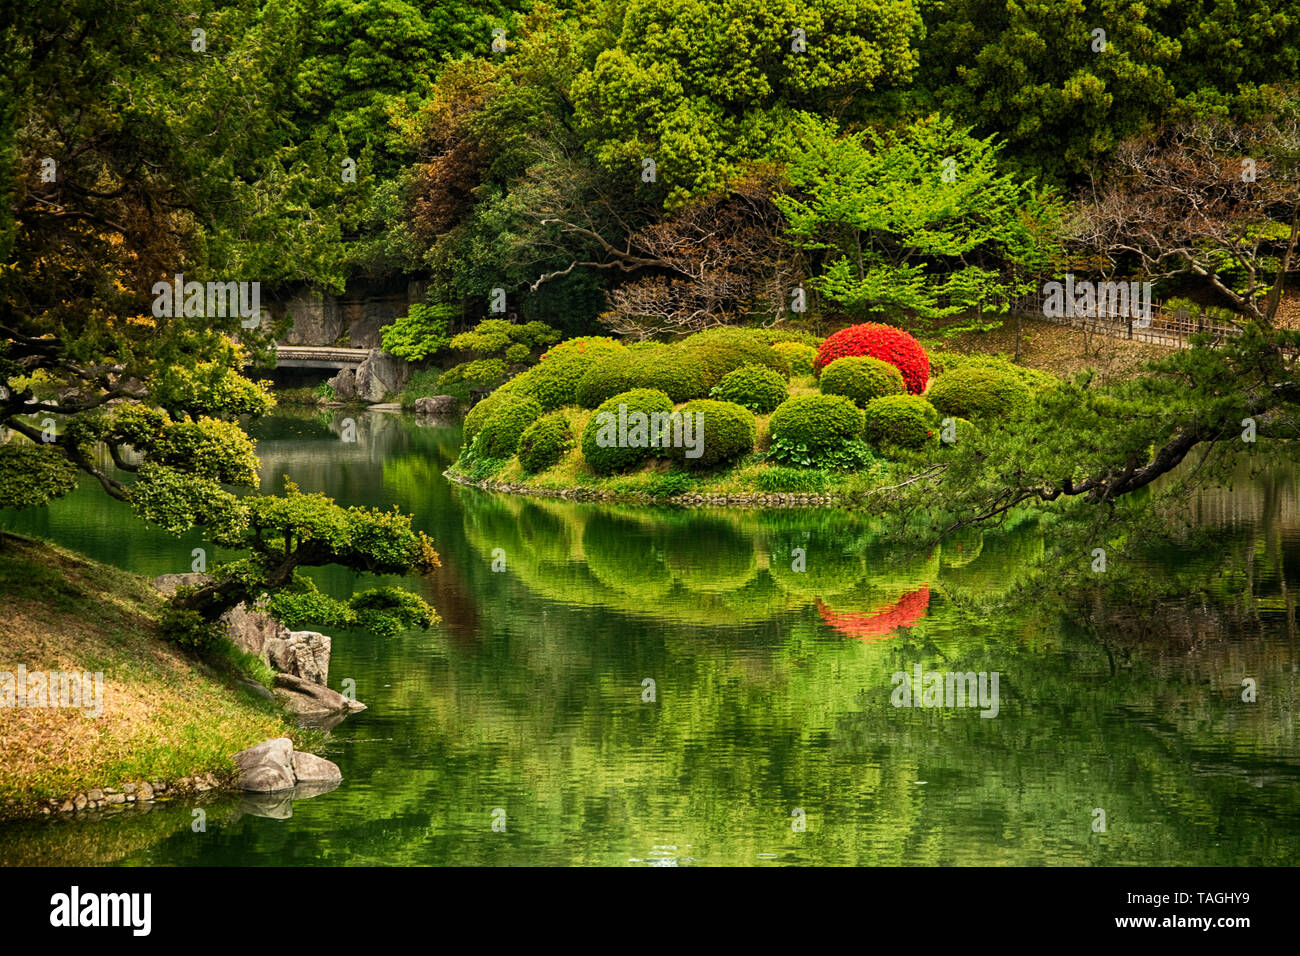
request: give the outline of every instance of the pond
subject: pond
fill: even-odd
[[[1295,624],[1295,586],[1300,577],[1300,516],[1293,473],[1274,474],[1198,498],[1195,513],[1241,572],[1215,578],[1196,600],[1159,610],[1108,607],[1086,620],[1027,601],[993,614],[981,610],[1023,588],[1051,530],[1029,522],[954,539],[926,552],[887,551],[861,522],[837,512],[652,509],[503,497],[449,484],[440,474],[459,450],[459,427],[424,427],[406,416],[371,412],[281,412],[256,426],[264,487],[278,489],[283,474],[344,504],[398,506],[435,539],[443,567],[429,579],[407,579],[444,617],[436,628],[381,640],[362,632],[336,632],[329,681],[336,689],[349,677],[367,707],[329,735],[322,753],[343,769],[341,787],[275,815],[233,795],[206,799],[207,832],[192,832],[190,804],[176,802],[95,822],[72,819],[0,826],[0,862],[59,864],[419,865],[428,864],[782,865],[1248,865],[1300,863],[1300,769],[1294,716],[1300,651]],[[175,538],[149,528],[88,484],[47,510],[3,517],[9,526],[146,575],[189,570],[201,534]],[[987,675],[997,696],[977,706],[894,706],[915,671]],[[320,569],[315,580],[336,595],[374,582],[340,569]],[[1202,556],[1154,552],[1142,574],[1175,574]],[[356,418],[356,442],[341,441],[343,418]],[[1257,702],[1242,702],[1244,678],[1259,686]]]

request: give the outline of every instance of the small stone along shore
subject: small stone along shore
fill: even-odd
[[[655,498],[642,494],[633,495],[586,488],[554,489],[533,487],[525,484],[512,482],[476,481],[448,470],[443,473],[448,480],[461,485],[494,492],[581,501],[601,501],[662,504],[695,507],[735,506],[742,507],[772,507],[789,508],[834,506],[842,502],[840,496],[796,493],[754,493],[690,494],[664,498]]]
[[[141,781],[123,784],[121,790],[110,788],[95,788],[76,793],[63,800],[52,799],[40,804],[40,812],[46,816],[62,813],[79,813],[85,811],[99,810],[136,803],[149,803],[226,788],[230,783],[211,773],[182,778],[169,782],[153,782]]]

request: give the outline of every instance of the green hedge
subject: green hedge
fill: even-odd
[[[477,458],[508,458],[516,453],[523,431],[543,414],[541,406],[531,398],[515,395],[509,395],[490,411],[474,439],[474,453]]]
[[[708,375],[708,384],[710,388],[718,384],[727,373],[746,365],[759,365],[774,369],[788,379],[791,373],[789,362],[751,330],[733,327],[718,327],[689,336],[676,345],[698,356],[704,364]]]
[[[777,342],[772,345],[773,350],[783,357],[790,365],[792,374],[807,375],[814,374],[817,349],[812,345],[799,342]]]
[[[931,404],[943,414],[973,420],[1010,417],[1026,409],[1032,396],[1031,388],[1015,373],[997,367],[972,365],[944,372],[932,384],[926,394]]]
[[[560,343],[543,356],[539,364],[521,373],[509,383],[516,392],[535,399],[546,412],[578,403],[577,394],[578,386],[587,373],[596,368],[627,355],[627,349],[612,340],[593,337],[586,337]]]
[[[1017,365],[1006,356],[978,354],[969,355],[945,352],[931,352],[931,373],[936,379],[948,372],[970,368],[988,368],[1000,371],[1014,376],[1035,391],[1060,386],[1060,379],[1050,373]]]
[[[792,446],[803,446],[814,455],[833,450],[862,434],[863,414],[851,400],[843,396],[827,395],[809,395],[789,399],[774,411],[769,422],[769,430],[773,442],[783,442]]]
[[[471,408],[467,413],[463,421],[463,444],[467,446],[471,444],[493,410],[510,396],[510,391],[504,386],[486,396]]]
[[[605,357],[585,374],[577,384],[575,394],[577,404],[587,408],[593,408],[619,393],[633,389],[656,389],[665,393],[676,403],[707,396],[709,386],[705,367],[700,357],[675,346],[654,344]]]
[[[934,440],[938,433],[939,416],[933,405],[923,397],[906,394],[896,394],[878,398],[868,402],[864,410],[864,438],[878,446],[894,445],[909,448],[920,448]]]
[[[671,451],[673,459],[692,469],[708,468],[743,457],[753,451],[757,432],[755,414],[746,407],[729,401],[697,400],[683,406],[678,412],[684,416],[688,414],[695,416],[689,433],[697,443],[693,450],[674,444]],[[701,451],[698,457],[688,457],[686,451]]]
[[[823,394],[846,396],[861,408],[879,397],[902,394],[908,390],[899,368],[887,362],[867,356],[837,358],[823,369],[820,379],[820,389]]]
[[[572,444],[572,437],[566,417],[560,413],[552,413],[537,420],[526,427],[519,440],[517,455],[524,470],[530,474],[547,470],[559,462]]]
[[[626,404],[629,418],[639,412],[644,414],[651,423],[655,413],[672,413],[674,403],[663,391],[651,389],[635,389],[616,394],[596,408],[588,420],[581,438],[582,455],[592,470],[599,474],[609,474],[630,468],[649,458],[668,454],[649,445],[649,427],[639,433],[630,421],[625,437],[632,440],[645,438],[646,444],[602,444],[602,439],[616,439],[620,404]],[[612,423],[604,418],[606,413],[613,416]]]
[[[771,412],[789,397],[786,381],[779,372],[766,367],[750,365],[728,372],[710,394],[712,397],[737,404],[759,414],[766,414]]]

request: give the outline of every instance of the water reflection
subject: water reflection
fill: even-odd
[[[1048,530],[1027,522],[962,535],[926,551],[881,546],[869,521],[813,512],[655,510],[503,497],[450,485],[440,476],[460,445],[456,427],[425,428],[404,417],[357,413],[281,414],[257,427],[266,485],[286,475],[345,504],[398,505],[434,538],[444,565],[431,579],[408,579],[444,616],[438,629],[381,640],[359,632],[336,634],[330,684],[350,678],[370,708],[336,728],[326,747],[345,775],[337,791],[295,805],[287,820],[250,816],[235,806],[200,838],[184,823],[68,822],[0,831],[3,859],[52,862],[677,865],[706,864],[1295,864],[1300,858],[1300,774],[1295,735],[1297,663],[1294,586],[1300,572],[1300,514],[1293,477],[1283,472],[1198,501],[1199,519],[1220,529],[1214,550],[1148,554],[1142,574],[1175,583],[1196,600],[1152,605],[1103,595],[1082,615],[1013,600],[1042,557]],[[85,488],[43,513],[4,516],[5,522],[148,575],[185,569],[201,535],[179,540],[143,528],[120,506]],[[1001,673],[1000,714],[891,706],[892,673],[923,669]],[[338,595],[372,581],[339,568],[313,572],[322,588]],[[1247,675],[1262,689],[1254,705],[1240,700]],[[343,442],[343,417],[354,417],[357,442]],[[1092,831],[1095,808],[1106,810],[1107,831]],[[505,810],[505,831],[492,829],[494,810]],[[794,809],[804,810],[805,830],[792,827]]]

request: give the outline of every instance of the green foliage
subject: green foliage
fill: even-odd
[[[772,348],[788,362],[793,374],[810,375],[814,373],[814,366],[817,356],[817,348],[813,345],[800,342],[782,342],[773,343]]]
[[[548,411],[579,403],[577,387],[587,373],[626,354],[626,348],[609,338],[587,337],[562,342],[543,355],[539,364],[519,374],[509,383],[512,392],[532,398]]]
[[[41,506],[72,491],[77,486],[78,472],[76,466],[54,450],[41,445],[22,444],[17,440],[0,446],[0,508],[24,508]]]
[[[462,428],[464,447],[469,447],[473,442],[487,419],[496,407],[511,397],[510,389],[499,389],[481,400],[468,411],[463,419]]]
[[[922,119],[898,131],[840,133],[836,124],[807,116],[800,119],[788,176],[798,194],[773,198],[788,219],[790,240],[806,250],[827,250],[824,269],[811,282],[825,297],[857,317],[876,315],[897,320],[911,313],[935,319],[968,311],[1004,312],[1010,299],[1031,290],[1029,276],[1048,266],[1059,253],[1059,203],[1052,194],[1035,192],[1031,183],[998,169],[998,148],[991,139],[980,140],[941,115]],[[949,269],[931,269],[934,259],[953,263]]]
[[[864,407],[873,400],[888,395],[899,395],[908,391],[901,373],[894,365],[875,358],[863,356],[848,356],[834,360],[823,369],[819,382],[821,393],[829,395],[844,395],[860,407]]]
[[[754,337],[768,345],[775,346],[786,344],[801,344],[816,349],[822,342],[824,337],[798,328],[772,327],[768,328],[759,328],[751,330]]]
[[[689,469],[705,469],[736,460],[753,452],[756,435],[756,423],[754,413],[748,408],[732,402],[703,399],[686,403],[678,412],[684,416],[688,414],[695,416],[694,435],[699,436],[701,453],[699,457],[688,457],[685,453],[688,449],[674,445],[671,456]]]
[[[1027,407],[1032,394],[1030,389],[1018,375],[996,367],[972,365],[946,372],[933,382],[926,395],[932,405],[944,414],[975,420],[1015,417]]]
[[[649,497],[655,499],[670,498],[689,493],[694,485],[694,477],[687,472],[683,471],[673,471],[659,476],[651,483],[646,492]]]
[[[755,485],[761,491],[769,493],[806,493],[815,494],[823,492],[828,484],[829,476],[825,471],[810,467],[791,467],[773,466],[759,473],[755,479]]]
[[[848,398],[835,395],[811,395],[791,398],[776,409],[769,420],[769,431],[775,447],[778,442],[785,448],[792,449],[801,446],[814,455],[835,449],[861,435],[863,420],[862,411]],[[781,461],[781,453],[774,458]]]
[[[417,304],[412,304],[406,316],[399,317],[382,329],[382,347],[385,352],[412,362],[419,362],[434,355],[448,346],[451,340],[449,333],[450,325],[458,313],[456,306],[439,304]]]
[[[558,463],[573,445],[573,439],[567,420],[563,414],[553,413],[535,421],[524,430],[519,442],[517,452],[522,468],[530,474],[544,471]]]
[[[758,330],[730,327],[715,327],[689,336],[681,341],[678,346],[689,350],[703,362],[706,369],[708,388],[717,385],[726,373],[746,365],[759,365],[774,369],[787,379],[790,375],[790,368],[787,361],[757,334]]]
[[[657,389],[668,395],[675,403],[702,397],[708,393],[708,372],[699,355],[678,345],[664,345],[656,343],[648,347],[616,353],[604,358],[587,372],[576,386],[576,400],[582,407],[595,407],[617,393],[634,389]]]
[[[1058,386],[1061,380],[1050,373],[1015,364],[1009,357],[998,355],[952,353],[939,351],[931,353],[931,371],[935,379],[947,372],[965,368],[991,368],[1017,377],[1027,386],[1035,391]]]
[[[355,614],[357,625],[381,637],[392,637],[401,630],[426,629],[439,621],[438,615],[424,600],[417,595],[400,588],[390,586],[369,589],[355,594],[348,603]]]
[[[621,405],[626,405],[628,417],[637,412],[644,413],[652,423],[656,413],[672,414],[674,402],[663,391],[651,389],[633,389],[613,396],[598,407],[587,420],[581,439],[581,447],[583,458],[595,473],[605,475],[630,468],[649,458],[663,455],[667,452],[647,445],[636,446],[629,443],[620,446],[617,431]]]
[[[635,183],[644,157],[655,157],[662,181],[671,184],[666,197],[671,204],[718,189],[746,164],[772,155],[773,145],[785,131],[790,105],[833,112],[851,96],[905,81],[916,64],[912,43],[923,27],[912,2],[814,0],[796,7],[780,0],[631,0],[608,26],[612,34],[593,64],[572,82],[577,128],[599,164],[613,176]],[[799,25],[809,36],[806,52],[790,54],[792,30]]]
[[[543,412],[541,406],[531,399],[511,394],[503,401],[495,405],[476,434],[474,452],[477,456],[506,459],[514,455],[524,430],[539,419]]]
[[[195,611],[184,610],[169,606],[162,613],[159,620],[159,627],[164,639],[187,650],[201,653],[208,650],[224,638],[222,627]]]
[[[450,347],[455,350],[473,353],[476,357],[447,370],[439,381],[439,387],[446,388],[463,385],[471,389],[497,388],[510,375],[533,363],[546,348],[559,340],[560,332],[537,320],[518,325],[501,319],[488,319],[480,322],[474,329],[458,334],[450,340]]]
[[[719,384],[711,390],[710,395],[728,402],[733,402],[759,414],[768,414],[788,398],[788,390],[785,378],[772,369],[761,366],[745,366],[726,374]]]
[[[867,403],[864,410],[864,435],[868,441],[879,447],[895,446],[914,449],[923,447],[934,440],[939,420],[939,416],[934,406],[923,397],[906,394],[895,394],[878,398]]]

